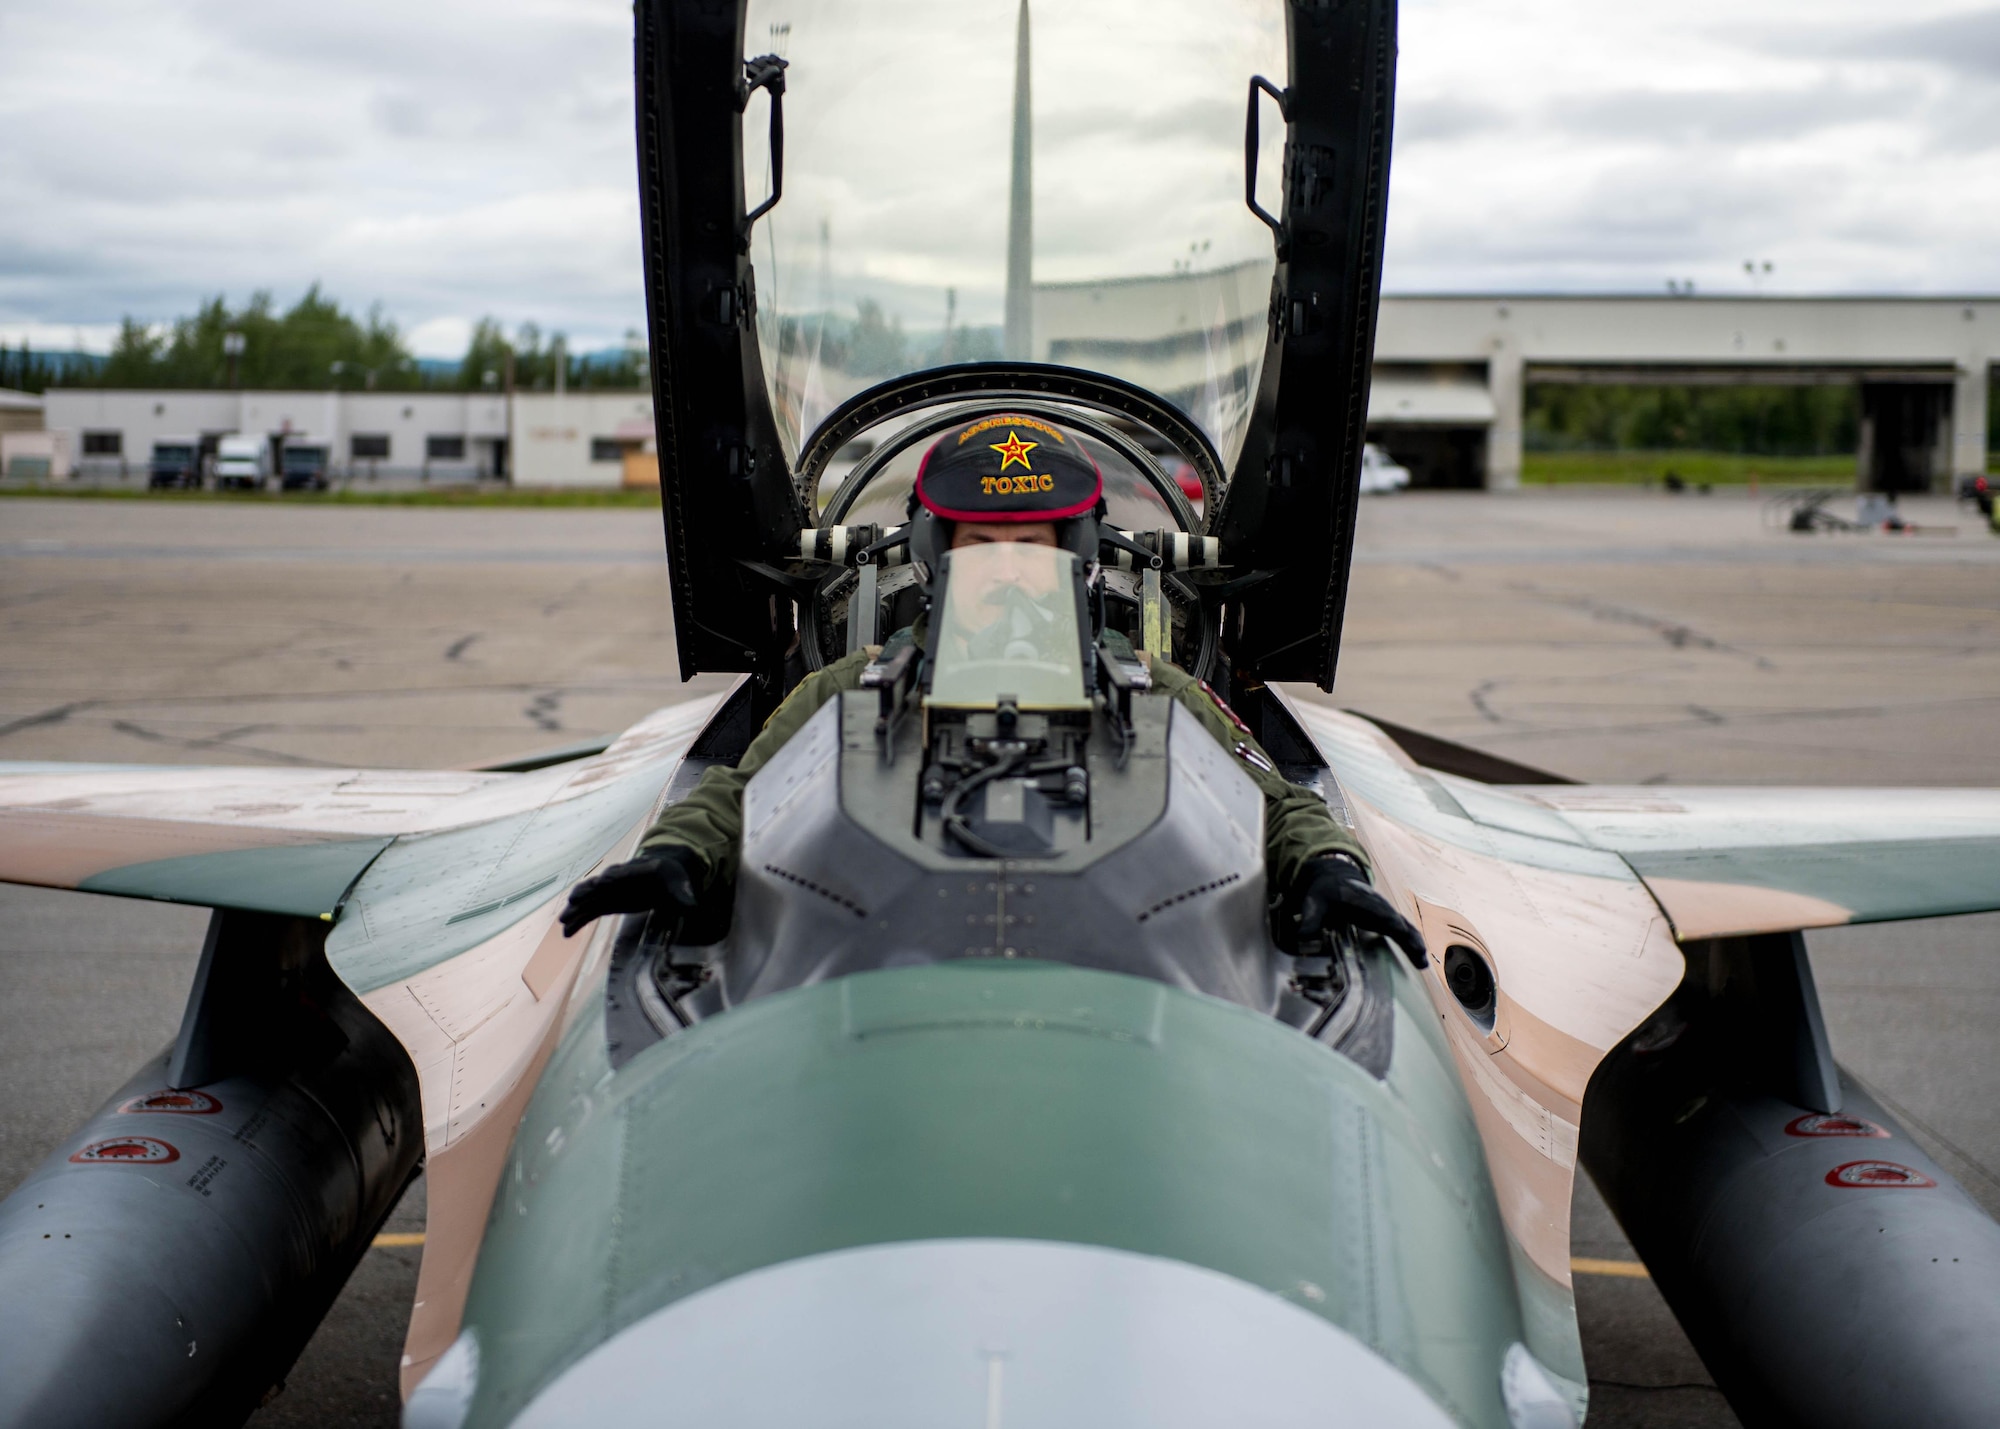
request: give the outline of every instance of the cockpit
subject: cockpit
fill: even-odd
[[[786,692],[815,671],[863,669],[746,782],[735,919],[724,940],[691,951],[681,992],[690,1015],[849,971],[955,957],[1042,958],[1132,972],[1273,1012],[1296,1001],[1267,927],[1262,800],[1229,743],[1163,687],[1205,680],[1236,708],[1287,778],[1311,786],[1321,767],[1265,690],[1273,680],[1332,682],[1365,426],[1393,95],[1394,35],[1377,8],[1254,0],[1066,7],[1023,0],[750,0],[744,9],[641,5],[637,41],[641,198],[665,522],[682,672],[744,671],[740,712],[718,722],[690,758],[731,764]],[[927,461],[944,435],[989,422],[985,442],[1041,450],[978,495],[1014,494],[1058,445],[1096,473],[1088,514],[1054,543],[951,544],[925,516],[985,507],[923,500]]]
[[[1086,628],[1094,636],[1108,630],[1135,650],[1150,651],[1207,676],[1217,640],[1201,589],[1224,580],[1217,539],[1204,535],[1201,513],[1156,449],[1168,440],[1129,417],[1117,428],[1080,401],[1071,407],[1043,401],[994,406],[956,403],[917,413],[833,481],[818,526],[801,530],[797,555],[800,569],[818,582],[800,617],[802,655],[809,670],[881,641],[920,618],[931,571],[909,548],[917,472],[924,453],[940,433],[998,412],[1047,423],[1066,434],[1100,472],[1102,512],[1092,516],[1088,549],[1075,550],[1077,578],[1086,584]],[[1162,422],[1192,443],[1192,430],[1157,403]],[[1212,456],[1196,447],[1212,470]]]

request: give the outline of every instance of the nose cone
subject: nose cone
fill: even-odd
[[[727,1281],[631,1325],[554,1379],[514,1422],[523,1429],[684,1424],[724,1429],[811,1424],[822,1429],[933,1429],[940,1425],[1093,1429],[1140,1423],[1152,1429],[1313,1425],[1446,1429],[1454,1422],[1407,1375],[1322,1318],[1242,1281],[1186,1264],[1087,1245],[1007,1240],[947,1240],[879,1245],[792,1261]]]

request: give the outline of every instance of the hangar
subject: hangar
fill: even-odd
[[[1541,383],[1851,385],[1859,388],[1862,421],[1856,485],[1865,490],[1906,491],[1947,487],[1954,478],[1985,471],[1989,386],[2000,357],[2000,299],[1932,297],[1756,297],[1501,295],[1385,295],[1381,302],[1368,421],[1371,434],[1414,471],[1419,485],[1510,488],[1520,485],[1527,388]],[[1243,352],[1243,331],[1266,321],[1270,266],[1257,261],[1223,269],[1099,283],[1036,284],[1033,349],[1040,360],[1062,362],[1086,355],[1189,405],[1218,390],[1247,403],[1252,369],[1217,370],[1217,355]]]
[[[1375,379],[1392,390],[1404,383],[1483,388],[1493,413],[1484,433],[1483,483],[1462,472],[1462,483],[1508,488],[1520,484],[1526,391],[1534,383],[1857,385],[1862,409],[1856,484],[1863,490],[1914,491],[1948,487],[1954,478],[1986,470],[1988,393],[2000,355],[2000,298],[1409,296],[1383,299],[1377,337]],[[1445,427],[1444,423],[1404,424],[1395,411],[1371,402],[1370,423],[1394,444],[1400,426]]]

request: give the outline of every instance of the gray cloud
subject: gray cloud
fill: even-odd
[[[1841,43],[1838,52],[1862,59],[1899,59],[1924,61],[1946,69],[1982,77],[2000,77],[2000,8],[1990,8],[1911,25],[1885,27]]]
[[[1399,149],[1427,143],[1441,143],[1476,135],[1492,135],[1514,127],[1514,116],[1493,103],[1454,97],[1440,97],[1418,100],[1401,97],[1398,102],[1395,123],[1395,140]]]
[[[1548,121],[1564,132],[1587,138],[1638,139],[1665,147],[1717,142],[1739,145],[1809,136],[1848,125],[1908,115],[1921,103],[1921,94],[1909,84],[1863,89],[1838,81],[1795,90],[1753,89],[1645,90],[1553,101],[1545,110]]]
[[[271,289],[286,303],[313,281],[356,308],[378,300],[406,326],[495,314],[565,328],[581,341],[613,340],[642,316],[632,150],[630,8],[618,0],[366,0],[320,8],[247,0],[66,0],[61,6],[0,5],[0,324],[95,325],[187,313],[203,295]],[[1668,275],[1727,290],[1747,256],[1776,260],[1782,286],[1837,289],[2000,289],[2000,8],[1948,13],[1948,0],[1906,0],[1892,26],[1868,0],[1767,0],[1754,27],[1721,0],[1405,0],[1388,277],[1392,288],[1658,289]],[[1082,9],[1040,3],[1037,66],[1071,64],[1071,86],[1039,81],[1040,235],[1047,273],[1076,278],[1090,262],[1161,266],[1212,233],[1220,247],[1240,223],[1241,79],[1200,91],[1162,81],[1129,95],[1073,79],[1102,69],[1079,37]],[[877,92],[904,125],[1004,137],[1004,101],[989,83],[951,110],[905,117],[907,72],[858,57],[807,73],[806,41],[819,0],[786,0],[800,9],[786,221],[793,276],[818,264],[816,201],[830,206],[836,258],[888,254],[887,268],[855,264],[854,291],[926,293],[956,281],[966,315],[990,299],[937,257],[963,256],[989,278],[1000,253],[987,160],[933,164],[909,183],[899,149],[838,155],[846,169],[816,189],[805,169],[813,103]],[[1011,4],[955,0],[954,25],[1011,24]],[[1161,34],[1141,0],[1092,0],[1128,8],[1120,32],[1152,45]],[[894,0],[925,16],[936,0]]]
[[[367,0],[322,10],[225,0],[199,5],[83,0],[0,21],[0,323],[103,324],[128,313],[150,321],[186,312],[204,295],[271,289],[286,303],[313,280],[357,308],[377,300],[406,325],[488,312],[570,328],[588,341],[621,333],[641,310],[631,156],[629,10],[611,0],[555,6],[524,0],[496,6],[449,0],[414,7]]]

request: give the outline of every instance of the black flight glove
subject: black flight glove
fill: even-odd
[[[1425,968],[1430,961],[1421,933],[1371,884],[1365,872],[1354,862],[1342,856],[1322,856],[1307,861],[1295,880],[1292,900],[1296,910],[1296,946],[1303,956],[1307,948],[1317,948],[1330,930],[1348,928],[1375,933],[1398,945],[1416,968]]]
[[[701,871],[698,859],[690,850],[666,845],[611,868],[578,884],[572,891],[560,920],[566,937],[604,915],[660,911],[687,916],[698,909],[697,879]]]

